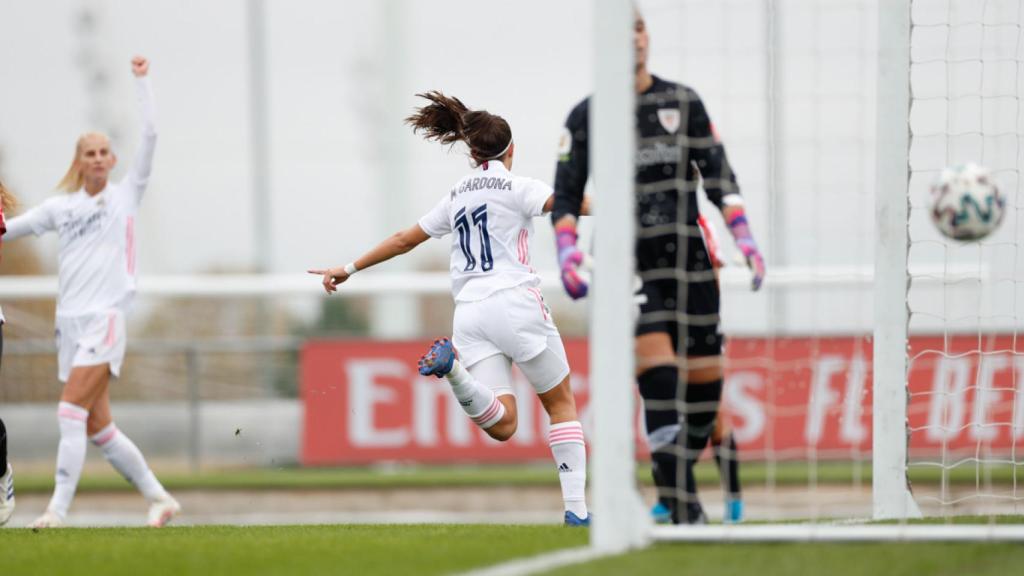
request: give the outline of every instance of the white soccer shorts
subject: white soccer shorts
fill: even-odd
[[[124,311],[118,308],[112,308],[103,312],[71,317],[58,317],[56,324],[56,336],[58,351],[58,376],[60,381],[67,382],[73,367],[109,364],[110,370],[114,377],[118,377],[124,360],[127,339],[125,315]]]
[[[539,288],[519,286],[497,292],[480,301],[457,303],[453,325],[453,343],[458,350],[461,363],[480,381],[488,384],[498,395],[511,393],[510,368],[509,359],[517,365],[539,394],[546,392],[561,382],[570,371],[560,336]],[[490,358],[499,355],[506,357],[502,365]],[[486,370],[488,374],[476,375],[480,370]]]

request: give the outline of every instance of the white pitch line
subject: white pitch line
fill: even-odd
[[[364,512],[248,513],[190,513],[188,509],[171,523],[176,526],[223,525],[248,526],[358,524],[364,525],[383,524],[544,524],[551,525],[560,524],[561,518],[548,512],[531,512],[509,513],[420,511]],[[69,527],[121,527],[144,526],[146,519],[144,513],[118,513],[87,511],[70,515],[65,524]],[[27,526],[38,514],[17,513],[10,519],[9,527]]]
[[[588,547],[572,548],[512,561],[462,573],[456,576],[525,576],[558,568],[590,561],[611,554]]]

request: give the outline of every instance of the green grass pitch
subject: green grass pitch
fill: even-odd
[[[289,489],[388,488],[483,486],[557,486],[557,472],[547,462],[540,464],[472,466],[466,465],[440,466],[318,468],[254,468],[234,470],[211,470],[196,474],[156,472],[165,486],[171,490],[208,489]],[[807,486],[811,479],[820,484],[848,485],[857,480],[863,485],[871,486],[871,462],[860,463],[823,461],[812,464],[805,462],[782,462],[770,466],[761,462],[746,462],[740,467],[743,485],[758,486],[770,481],[779,486]],[[100,474],[84,473],[79,485],[79,492],[130,490],[134,489],[111,469]],[[50,492],[53,488],[53,472],[17,475],[17,487],[20,492]],[[972,466],[961,466],[948,472],[948,481],[955,485],[969,485],[979,481],[978,471]],[[940,482],[941,471],[936,468],[912,468],[909,473],[911,480],[924,484]],[[717,486],[719,480],[714,465],[697,466],[695,471],[698,483]],[[1013,467],[1000,467],[991,471],[989,479],[995,484],[1012,485],[1015,479]],[[637,480],[647,485],[651,483],[649,465],[640,462],[637,467]],[[1024,468],[1017,475],[1024,481]]]
[[[58,529],[54,530],[0,529],[0,571],[5,574],[150,575],[213,574],[243,574],[247,576],[278,574],[389,574],[422,575],[447,574],[495,564],[502,561],[585,544],[588,531],[555,526],[424,525],[341,525],[333,526],[229,527],[170,527],[158,530],[139,528]]]
[[[34,532],[28,529],[0,529],[0,564],[5,574],[100,574],[107,576],[146,574],[243,574],[249,576],[269,574],[451,574],[563,548],[583,546],[587,541],[587,530],[549,526],[435,525],[343,525],[335,526],[224,527],[174,527],[158,530],[139,528],[64,529]],[[648,549],[551,571],[560,575],[681,574],[759,576],[827,573],[831,576],[862,574],[910,575],[1004,575],[1017,573],[1024,562],[1024,544],[919,544],[897,543],[871,544],[658,544]]]
[[[822,544],[672,544],[657,545],[644,550],[544,573],[553,576],[593,576],[635,574],[690,574],[704,576],[755,576],[821,574],[832,576],[878,575],[893,576],[949,575],[1002,576],[1018,573],[1024,561],[1024,546],[1017,544],[934,543]]]

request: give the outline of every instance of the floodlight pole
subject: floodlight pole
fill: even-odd
[[[910,46],[911,24],[910,0],[887,0],[879,3],[877,118],[877,164],[875,254],[875,316],[873,374],[873,477],[873,515],[875,519],[920,517],[920,512],[909,491],[906,474],[908,446],[907,406],[908,402],[906,382],[907,371],[908,315],[907,303],[909,234],[908,225],[910,74]]]
[[[633,6],[631,0],[594,0],[594,53],[595,85],[590,114],[590,166],[595,197],[594,282],[591,287],[590,364],[593,415],[592,504],[596,512],[591,532],[591,546],[601,552],[614,553],[642,545],[646,537],[648,522],[636,487],[634,421],[634,380],[632,290],[634,263],[634,141],[635,137],[633,33]]]
[[[261,273],[270,273],[273,261],[273,219],[271,215],[269,114],[266,47],[266,6],[264,0],[250,0],[246,5],[249,58],[249,74],[250,170],[252,193],[252,238],[253,256],[252,265],[255,271]]]
[[[408,111],[405,107],[410,91],[407,85],[410,72],[408,64],[410,51],[408,39],[411,22],[409,0],[385,0],[375,3],[380,13],[380,27],[377,34],[380,59],[385,64],[378,69],[382,97],[372,104],[382,120],[376,134],[377,144],[375,161],[380,224],[386,230],[400,230],[415,221],[416,215],[412,213],[412,191],[415,187],[411,181],[408,144],[411,140],[410,132],[401,120]],[[420,298],[407,294],[381,294],[373,298],[370,311],[372,337],[386,339],[410,339],[419,336],[422,330]],[[407,272],[415,269],[413,260],[399,258],[388,263],[392,270]]]

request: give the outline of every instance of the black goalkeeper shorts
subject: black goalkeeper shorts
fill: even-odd
[[[719,315],[720,297],[718,285],[702,240],[689,239],[688,256],[685,262],[686,271],[672,267],[678,263],[673,250],[665,250],[678,238],[673,235],[670,241],[654,239],[642,240],[637,244],[637,264],[643,283],[637,294],[640,309],[636,329],[636,336],[653,333],[667,333],[678,356],[721,356],[724,338],[719,331]]]

